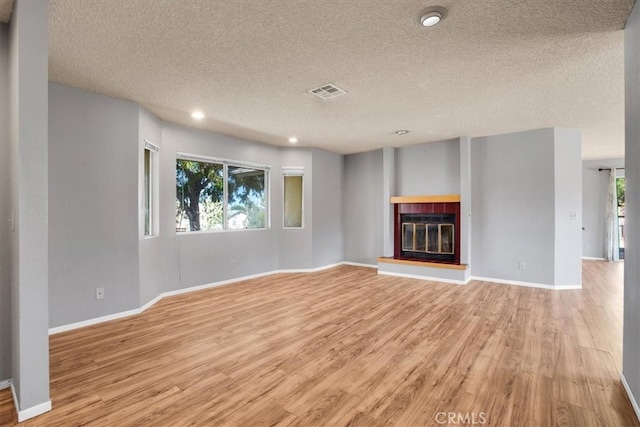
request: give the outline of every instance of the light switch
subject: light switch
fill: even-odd
[[[574,221],[577,220],[577,212],[575,211],[570,211],[570,220]]]

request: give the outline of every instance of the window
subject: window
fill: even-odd
[[[151,236],[155,235],[156,223],[155,215],[157,210],[156,205],[157,198],[156,193],[157,184],[156,175],[156,159],[159,148],[153,144],[145,140],[144,156],[143,160],[144,164],[144,234],[146,236]]]
[[[284,228],[303,228],[303,181],[304,169],[295,167],[283,168],[284,188]]]
[[[267,191],[268,185],[268,167],[246,164],[224,160],[209,159],[190,155],[178,154],[176,165],[176,232],[249,229],[260,229],[268,227]]]
[[[229,165],[227,182],[228,184],[228,199],[229,213],[227,219],[227,228],[232,229],[255,228],[266,228],[266,194],[265,190],[266,178],[266,172],[261,169]]]

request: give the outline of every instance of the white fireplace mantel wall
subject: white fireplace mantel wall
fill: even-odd
[[[461,215],[460,220],[460,229],[455,231],[460,233],[460,264],[470,264],[471,252],[471,154],[469,137],[463,137],[453,140],[425,145],[420,145],[398,149],[383,148],[383,181],[384,213],[390,212],[389,218],[385,218],[383,230],[384,250],[384,257],[394,257],[393,217],[393,207],[390,201],[390,196],[426,196],[448,194],[460,194]],[[391,264],[386,263],[378,263],[379,273],[415,276],[458,283],[465,283],[470,279],[471,269],[458,270],[440,269],[426,266],[422,267],[414,265]],[[393,189],[391,195],[387,194],[387,189]]]
[[[343,218],[346,261],[376,266],[378,256],[391,256],[388,250],[392,242],[392,225],[384,214],[390,209],[389,189],[393,188],[393,196],[461,194],[461,264],[468,264],[470,277],[490,281],[555,289],[577,288],[581,286],[581,249],[582,201],[580,132],[572,129],[547,128],[515,133],[477,138],[462,137],[452,140],[345,155],[345,190],[343,194]],[[381,214],[362,217],[362,212],[369,207]],[[373,241],[373,245],[361,246],[362,241]]]

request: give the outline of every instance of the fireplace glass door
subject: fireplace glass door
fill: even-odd
[[[402,223],[402,250],[410,252],[422,252],[436,254],[454,254],[454,224],[435,224],[413,223]]]

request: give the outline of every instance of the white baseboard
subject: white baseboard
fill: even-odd
[[[18,417],[18,422],[22,422],[47,412],[52,409],[52,405],[50,400],[47,401],[23,410],[20,409],[16,393],[12,381],[11,384],[11,389],[16,410]]]
[[[214,288],[248,280],[259,278],[271,275],[276,273],[279,271],[271,271],[269,272],[261,273],[250,275],[240,277],[201,285],[170,291],[162,293],[158,298],[157,296],[158,302],[161,298],[188,293],[203,290]]]
[[[494,283],[510,285],[530,287],[553,290],[571,290],[582,289],[582,284],[570,285],[562,285],[556,286],[547,284],[543,284],[532,282],[528,282],[509,280],[492,278],[473,276],[469,279],[472,280],[488,282]]]
[[[51,328],[49,330],[49,335],[51,335],[68,331],[101,323],[113,320],[115,320],[139,314],[143,311],[140,307],[136,309],[128,310],[126,311],[103,316],[69,324]]]
[[[140,312],[143,312],[161,300],[164,296],[164,294],[160,294],[145,304],[140,308]]]
[[[393,272],[383,271],[378,270],[378,274],[381,275],[391,276],[429,281],[445,283],[460,285],[466,285],[469,281],[465,281],[450,279],[446,279],[442,278],[425,276]]]
[[[371,268],[378,268],[378,265],[362,263],[352,262],[346,261],[342,263],[345,265],[353,266]]]
[[[203,290],[267,276],[275,274],[285,273],[313,273],[346,264],[342,262],[314,268],[304,269],[293,269],[277,270],[240,277],[176,290],[164,292],[159,295],[139,308],[78,322],[51,328],[49,330],[49,335],[52,335],[117,319],[123,318],[139,314],[147,310],[162,299],[166,297],[187,293]]]
[[[582,256],[582,259],[585,260],[594,260],[603,261],[606,259],[602,257],[592,257]]]
[[[635,412],[636,416],[640,422],[640,407],[624,375],[624,373],[620,374],[621,381],[630,401]]]
[[[11,387],[11,378],[7,378],[9,379],[1,380],[0,381],[0,390],[3,390],[8,388]]]

